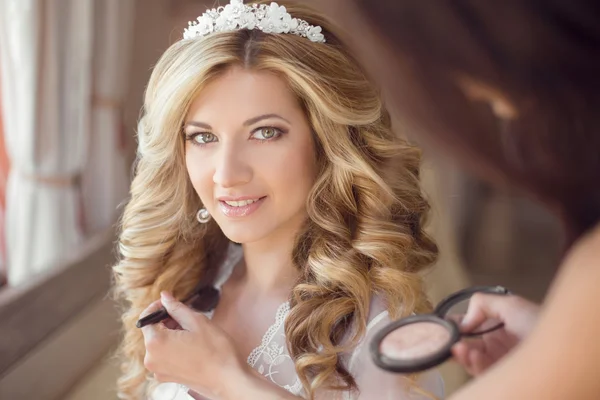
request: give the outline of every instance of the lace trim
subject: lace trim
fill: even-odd
[[[295,377],[295,383],[291,386],[287,385],[286,384],[284,388],[294,395],[301,395],[303,391],[303,387],[302,384],[297,375]]]
[[[272,340],[274,336],[284,322],[287,315],[290,309],[290,305],[288,301],[280,305],[276,313],[275,323],[271,325],[263,337],[260,345],[253,350],[248,357],[247,362],[250,366],[254,367],[259,357],[263,352],[268,345]]]

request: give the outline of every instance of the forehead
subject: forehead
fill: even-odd
[[[187,120],[217,121],[228,121],[245,120],[261,114],[270,113],[285,114],[289,116],[302,111],[294,94],[284,79],[273,73],[262,71],[252,71],[243,69],[239,67],[232,67],[208,83],[200,92],[193,102],[188,113]]]

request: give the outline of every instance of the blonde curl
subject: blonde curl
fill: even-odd
[[[124,338],[119,351],[123,373],[118,383],[120,399],[137,399],[145,397],[154,384],[143,364],[144,348],[142,335],[135,325],[140,313],[166,289],[183,298],[202,280],[210,280],[225,256],[228,240],[214,222],[204,225],[195,224],[194,215],[201,204],[188,178],[184,160],[184,145],[181,128],[189,106],[205,84],[232,66],[274,73],[284,78],[306,112],[313,130],[320,173],[306,203],[309,218],[297,238],[292,258],[301,275],[291,297],[291,309],[284,326],[289,348],[301,381],[310,399],[320,387],[332,387],[338,390],[356,390],[356,383],[341,361],[342,354],[353,349],[365,332],[371,298],[375,295],[381,296],[393,318],[429,309],[420,272],[435,261],[437,248],[421,227],[429,207],[419,187],[420,151],[393,133],[379,94],[334,34],[331,23],[307,7],[291,2],[281,1],[292,15],[324,28],[327,44],[316,44],[295,35],[273,35],[254,30],[213,34],[205,38],[178,42],[168,49],[155,67],[146,92],[143,113],[138,131],[138,158],[129,202],[122,217],[119,244],[120,261],[114,266],[115,294],[125,303],[123,315]]]

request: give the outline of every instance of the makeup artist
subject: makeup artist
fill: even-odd
[[[444,150],[490,181],[517,186],[542,202],[563,221],[565,236],[564,258],[540,312],[534,305],[516,297],[496,298],[478,296],[470,313],[483,318],[494,316],[504,320],[507,331],[513,330],[515,347],[502,358],[502,352],[471,360],[469,354],[477,350],[460,345],[454,349],[455,358],[475,374],[484,373],[453,396],[452,400],[561,399],[591,400],[600,398],[600,381],[597,368],[600,357],[600,315],[597,310],[600,299],[600,50],[600,3],[596,1],[570,0],[532,0],[425,2],[409,0],[353,0],[314,2],[348,28],[346,39],[385,92],[396,125],[436,149]]]

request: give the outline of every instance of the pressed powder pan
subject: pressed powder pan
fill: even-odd
[[[476,293],[484,293],[500,295],[507,295],[511,293],[505,288],[500,286],[481,286],[465,289],[451,295],[439,303],[432,314],[416,315],[401,319],[391,323],[378,332],[370,344],[371,355],[376,365],[385,370],[398,373],[411,373],[423,371],[438,365],[444,362],[451,357],[451,347],[463,337],[475,337],[503,328],[503,322],[491,319],[486,321],[471,332],[460,332],[459,325],[467,310],[471,297]]]

